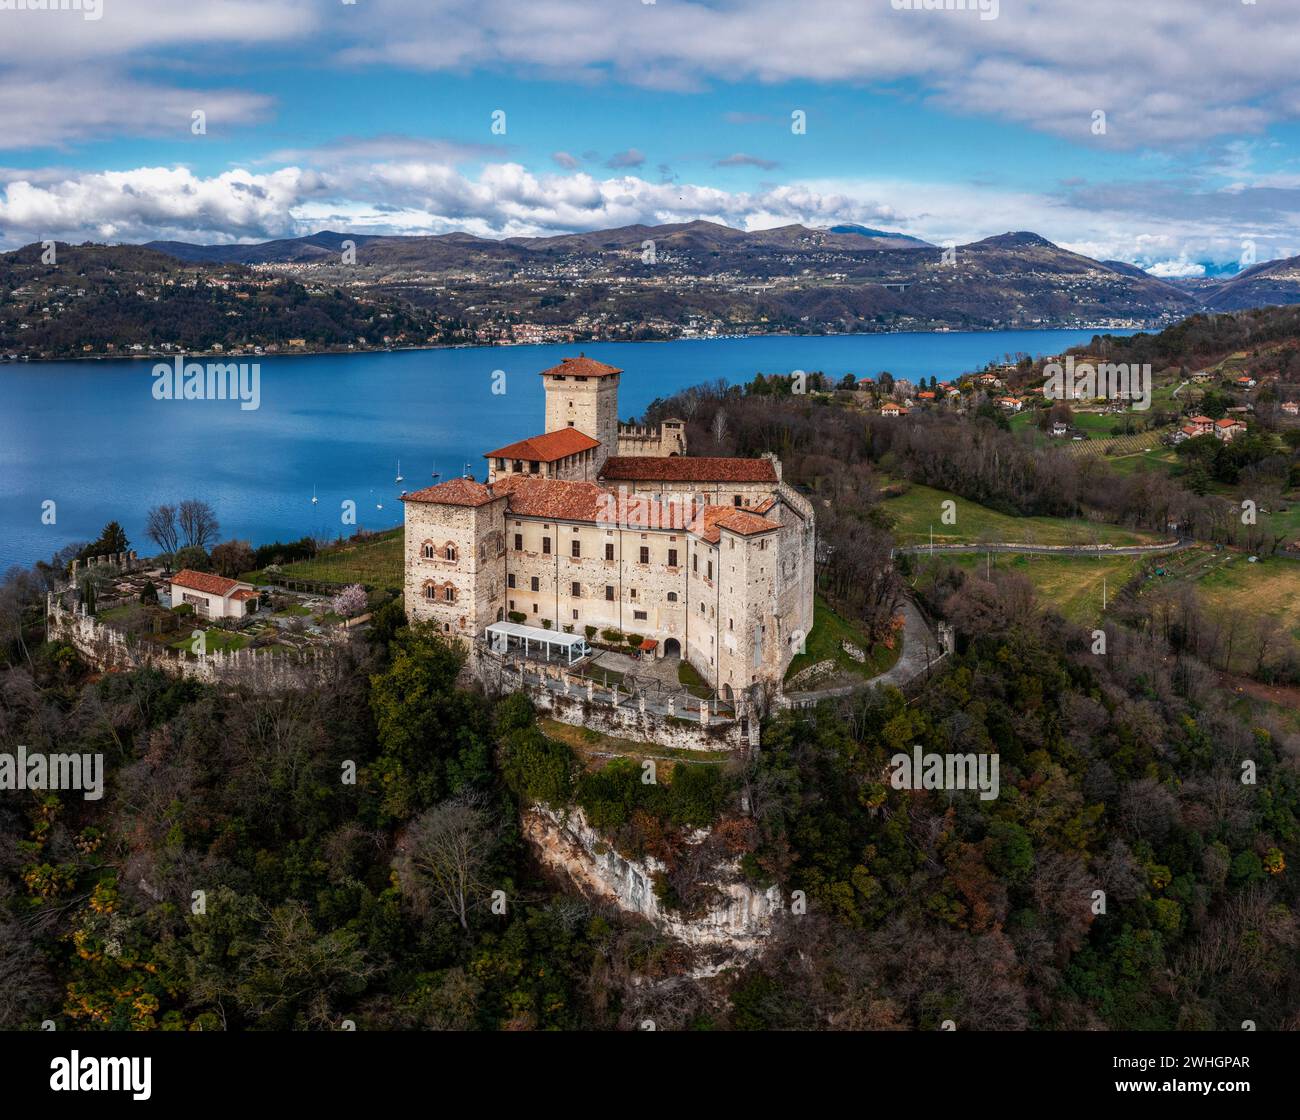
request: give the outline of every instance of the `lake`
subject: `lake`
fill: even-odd
[[[746,381],[759,372],[820,371],[828,375],[948,377],[1021,352],[1038,356],[1087,342],[1095,332],[1053,330],[758,338],[473,348],[260,359],[260,408],[242,411],[237,402],[155,400],[152,360],[19,363],[0,365],[0,569],[47,558],[69,542],[93,540],[111,518],[122,523],[134,548],[146,555],[156,549],[144,534],[145,513],[154,505],[198,496],[215,507],[224,538],[250,539],[254,544],[312,536],[333,538],[341,532],[342,501],[356,501],[358,525],[376,530],[401,524],[400,492],[461,474],[468,463],[476,478],[485,476],[482,452],[541,431],[545,409],[538,371],[580,351],[623,368],[619,413],[627,420],[653,400],[706,380]],[[495,370],[505,371],[505,393],[492,393]],[[45,501],[54,501],[55,524],[41,521]],[[399,458],[405,482],[395,483]]]

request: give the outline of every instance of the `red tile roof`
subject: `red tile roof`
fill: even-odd
[[[434,486],[403,495],[400,500],[438,504],[475,507],[487,504],[496,496],[487,486],[472,479],[464,478],[455,478]]]
[[[602,478],[618,481],[690,482],[744,482],[777,483],[777,475],[773,463],[769,459],[720,458],[680,456],[615,456],[607,459],[601,473]]]
[[[691,527],[691,532],[710,543],[717,543],[720,538],[720,528],[745,536],[778,530],[780,525],[756,514],[735,507],[721,506],[709,506],[704,509]]]
[[[230,597],[237,601],[245,601],[258,597],[258,592],[250,588],[243,588],[235,591]]]
[[[637,526],[684,530],[694,512],[687,502],[657,502],[649,498],[618,495],[612,490],[594,483],[534,478],[522,475],[510,475],[494,483],[492,489],[495,496],[508,495],[510,513],[531,517],[551,518],[557,520]]]
[[[621,374],[622,369],[582,356],[575,358],[564,358],[559,365],[540,371],[543,376],[603,377]]]
[[[239,588],[249,586],[236,580],[210,573],[204,573],[185,568],[170,578],[170,583],[187,589],[224,597]]]
[[[1244,426],[1241,421],[1234,418],[1224,418],[1216,421],[1216,426],[1221,429],[1234,426]]]
[[[575,428],[565,428],[521,440],[484,454],[488,458],[501,458],[543,462],[553,462],[599,446],[599,441]]]

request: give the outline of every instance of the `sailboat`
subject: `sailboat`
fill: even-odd
[[[404,477],[402,474],[400,466],[400,457],[397,463],[397,473],[394,481],[399,484],[404,481]]]
[[[316,489],[314,484],[313,486],[313,493],[311,499],[311,503],[314,505],[318,504],[318,498],[316,494]]]

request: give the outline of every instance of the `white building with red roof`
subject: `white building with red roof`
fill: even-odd
[[[544,371],[547,432],[488,452],[487,483],[461,477],[404,496],[406,531],[406,610],[412,620],[427,620],[467,643],[476,660],[486,653],[488,627],[501,621],[595,639],[608,630],[654,642],[648,656],[685,658],[724,698],[779,681],[812,627],[814,514],[811,504],[782,481],[780,461],[772,454],[756,459],[685,456],[685,428],[634,428],[617,424],[618,369],[581,356]],[[655,443],[668,454],[647,453]]]
[[[259,591],[251,584],[214,574],[185,569],[170,577],[171,602],[173,607],[186,603],[194,607],[197,616],[208,619],[241,618],[258,610]]]

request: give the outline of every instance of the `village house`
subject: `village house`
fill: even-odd
[[[1190,418],[1183,429],[1191,436],[1210,434],[1214,431],[1214,421],[1210,418],[1203,415],[1198,415]]]
[[[1244,434],[1246,430],[1246,425],[1238,419],[1226,417],[1215,422],[1214,433],[1217,438],[1225,442],[1229,442],[1239,434]]]
[[[1012,397],[1003,397],[998,400],[999,406],[1005,410],[1013,413],[1021,410],[1023,403],[1020,399]]]
[[[618,369],[580,356],[543,371],[547,432],[488,453],[488,482],[459,478],[402,496],[406,522],[405,606],[411,620],[427,620],[466,645],[476,667],[486,650],[582,660],[589,641],[606,630],[640,637],[644,656],[686,660],[725,699],[763,684],[777,686],[812,627],[814,512],[810,503],[782,481],[779,459],[687,457],[685,423],[669,419],[656,428],[632,428],[617,421]]]
[[[1283,413],[1293,416],[1300,415],[1300,402],[1293,400],[1287,400],[1280,403],[1280,407]]]
[[[1066,435],[1069,429],[1067,424],[1063,421],[1058,420],[1053,422],[1051,429],[1051,435],[1054,437],[1062,437]]]
[[[185,568],[170,578],[171,605],[175,606],[185,603],[192,605],[199,617],[210,619],[241,618],[258,611],[259,594],[257,589],[251,584],[210,573],[204,573]]]
[[[892,402],[889,402],[881,406],[880,413],[882,416],[893,417],[901,416],[906,414],[908,410],[902,406]]]
[[[1254,388],[1257,383],[1255,379],[1247,375],[1236,377],[1234,384],[1236,388],[1248,391]]]

